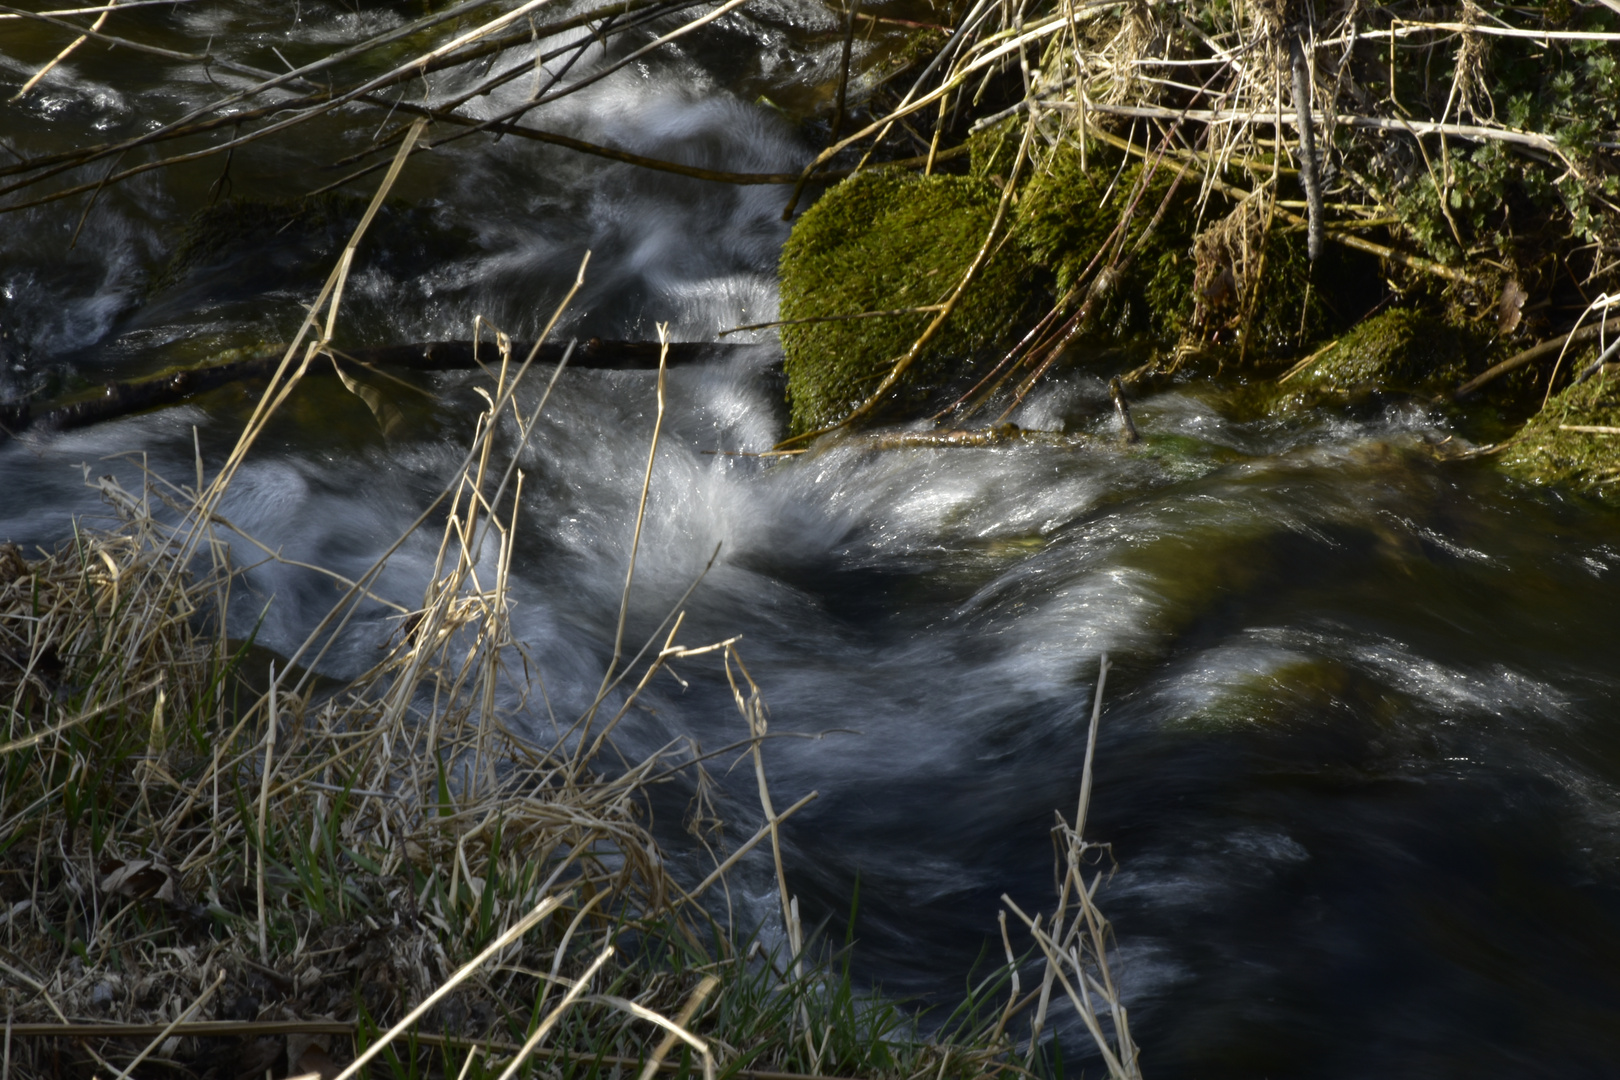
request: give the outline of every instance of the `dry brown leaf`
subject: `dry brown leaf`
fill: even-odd
[[[1498,305],[1498,328],[1501,333],[1510,334],[1518,327],[1522,318],[1522,310],[1529,296],[1517,278],[1510,278],[1503,288]]]
[[[328,1040],[327,1036],[289,1035],[287,1042],[287,1059],[292,1065],[292,1073],[301,1079],[310,1078],[317,1080],[334,1080],[342,1071],[328,1053]]]
[[[180,884],[178,872],[161,860],[138,859],[115,862],[110,869],[103,867],[105,874],[100,885],[103,892],[133,899],[158,899],[179,908],[189,908],[189,903]]]

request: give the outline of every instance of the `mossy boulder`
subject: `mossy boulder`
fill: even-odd
[[[1564,486],[1620,503],[1620,435],[1574,428],[1620,428],[1620,364],[1606,364],[1595,376],[1559,391],[1522,429],[1499,460],[1506,471],[1535,483]],[[1591,361],[1590,350],[1582,363]]]
[[[1296,389],[1311,398],[1363,396],[1372,393],[1434,393],[1454,387],[1465,378],[1471,355],[1478,351],[1470,333],[1442,321],[1405,309],[1392,309],[1367,319],[1325,350],[1293,380]]]
[[[1362,255],[1332,249],[1314,266],[1306,259],[1304,234],[1277,229],[1252,201],[1199,232],[1199,182],[1192,176],[1175,187],[1175,163],[1162,162],[1138,197],[1144,165],[1102,145],[1091,145],[1083,163],[1079,145],[1066,140],[1035,153],[1021,172],[1004,238],[941,332],[914,363],[896,392],[896,404],[914,410],[986,355],[1008,347],[1037,302],[1049,303],[1088,283],[1084,271],[1108,245],[1133,196],[1137,199],[1124,241],[1135,259],[1088,325],[1091,342],[1234,344],[1246,328],[1252,359],[1285,356],[1339,329],[1368,305],[1381,280]],[[781,317],[792,431],[797,435],[836,422],[864,401],[930,323],[932,312],[857,318],[847,316],[940,304],[947,298],[983,242],[1017,152],[1018,130],[1011,124],[974,136],[968,175],[926,177],[895,171],[864,172],[834,187],[798,221],[781,257]],[[1358,331],[1314,369],[1307,383],[1315,390],[1405,379],[1408,369],[1439,377],[1467,357],[1459,350],[1437,363],[1430,348],[1458,343],[1455,333],[1429,335],[1427,324],[1397,312]],[[1224,302],[1211,298],[1221,280],[1228,284]],[[1169,197],[1150,237],[1141,236]],[[1068,311],[1078,308],[1080,296],[1067,296]]]
[[[1247,331],[1246,356],[1259,360],[1293,354],[1307,343],[1332,335],[1377,301],[1382,280],[1374,258],[1331,245],[1313,265],[1307,258],[1304,234],[1268,217],[1259,200],[1236,206],[1223,218],[1200,205],[1201,179],[1194,174],[1175,184],[1177,163],[1162,160],[1138,198],[1135,194],[1146,168],[1140,160],[1123,161],[1118,151],[1094,141],[1083,158],[1078,144],[1067,139],[1041,151],[1030,164],[1018,195],[1015,232],[1034,260],[1051,271],[1056,295],[1065,294],[1108,241],[1134,196],[1137,200],[1126,238],[1126,251],[1133,250],[1162,204],[1165,211],[1093,323],[1093,334],[1115,339],[1142,334],[1164,343],[1234,344]],[[1011,130],[992,136],[982,135],[974,147],[974,170],[1006,169],[1017,143]]]
[[[798,220],[782,253],[780,267],[781,319],[815,319],[935,305],[946,302],[982,245],[993,221],[1000,193],[992,182],[964,176],[923,176],[887,170],[859,174],[833,187]],[[782,335],[792,431],[800,434],[840,420],[866,399],[934,319],[932,311],[904,315],[818,321],[783,326]],[[915,404],[1005,342],[1038,295],[1031,263],[1019,242],[1006,240],[988,259],[945,325],[913,363],[897,391],[902,403]]]

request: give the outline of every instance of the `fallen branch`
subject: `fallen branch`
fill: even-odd
[[[507,135],[556,146],[642,168],[713,182],[744,186],[772,185],[796,183],[800,178],[799,173],[746,173],[708,169],[650,157],[526,126],[511,120],[475,120],[447,110],[367,98],[365,103],[464,127],[465,131],[420,148],[415,153],[435,150],[449,142],[479,132]],[[386,162],[379,162],[344,177],[310,193],[317,195],[344,185],[386,166]],[[878,163],[891,167],[922,167],[929,161],[925,155]],[[825,171],[817,175],[818,180],[839,180],[854,174],[858,167]],[[965,155],[970,149],[964,145],[938,154],[936,161]]]
[[[1119,376],[1114,376],[1109,382],[1109,390],[1116,414],[1121,424],[1121,441],[1127,445],[1140,442],[1140,436],[1134,424],[1128,403],[1125,398],[1123,384]]]
[[[1531,132],[1519,132],[1498,128],[1414,119],[1409,121],[1340,113],[1335,118],[1335,123],[1351,127],[1384,131],[1409,132],[1415,135],[1441,135],[1477,141],[1494,141],[1524,146],[1554,154],[1562,152],[1556,140],[1550,136]],[[1143,119],[1174,119],[1179,117],[1208,124],[1244,124],[1271,125],[1278,121],[1297,128],[1300,124],[1300,118],[1293,111],[1173,109],[1164,106],[1115,104],[1087,101],[1086,111]],[[1045,107],[1059,109],[1074,109],[1072,102],[1050,102]]]
[[[1570,333],[1547,340],[1520,352],[1493,366],[1459,386],[1452,394],[1452,399],[1460,399],[1476,391],[1481,387],[1505,374],[1550,355],[1556,354],[1568,346],[1581,344],[1599,337],[1603,329],[1602,325],[1594,323]]]
[[[939,312],[944,305],[934,304],[887,310],[869,311],[841,315],[817,316],[742,325],[719,331],[718,336],[723,337],[733,333],[813,323],[844,321],[859,319],[896,317],[914,314]]]
[[[140,380],[108,383],[100,397],[38,409],[30,402],[0,407],[0,440],[34,427],[50,430],[71,430],[153,409],[175,405],[194,396],[232,384],[270,378],[282,361],[279,348],[273,354],[189,369]],[[497,350],[493,344],[461,340],[331,351],[336,362],[309,365],[306,376],[340,375],[337,363],[346,362],[364,367],[388,367],[420,372],[471,370],[484,365],[481,356],[493,359]],[[657,370],[660,344],[653,342],[618,341],[593,338],[576,346],[569,366],[603,370]],[[750,346],[691,342],[669,344],[669,364],[690,364],[731,355]],[[568,346],[549,342],[539,347],[535,362],[556,364]],[[533,343],[517,342],[513,350],[522,355],[534,347]]]
[[[929,431],[902,431],[883,433],[865,437],[863,441],[868,449],[879,450],[966,447],[990,447],[1025,441],[1052,441],[1054,432],[1026,431],[1011,423],[1006,423],[980,429],[948,429]],[[1057,435],[1057,439],[1072,441],[1067,436]]]
[[[1290,36],[1290,45],[1292,89],[1300,136],[1299,149],[1300,179],[1305,191],[1308,210],[1308,258],[1314,263],[1320,255],[1325,225],[1323,199],[1317,161],[1317,153],[1311,107],[1311,87],[1309,67],[1301,38],[1298,34]]]
[[[1429,22],[1408,22],[1403,19],[1397,27],[1383,30],[1357,30],[1356,37],[1363,40],[1399,38],[1426,32],[1437,32],[1455,34],[1472,34],[1539,41],[1579,41],[1612,42],[1620,41],[1620,33],[1596,31],[1572,31],[1549,29],[1527,29],[1495,26],[1485,23]],[[1346,44],[1350,39],[1340,37],[1325,40],[1319,43],[1319,48]]]

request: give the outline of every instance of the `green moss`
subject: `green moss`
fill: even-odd
[[[1374,259],[1327,242],[1315,265],[1308,260],[1306,234],[1302,229],[1289,231],[1274,230],[1265,243],[1266,263],[1250,327],[1249,354],[1257,359],[1301,354],[1311,345],[1347,328],[1352,320],[1374,304],[1383,284]]]
[[[1249,321],[1248,357],[1259,359],[1293,353],[1302,345],[1334,333],[1375,302],[1381,279],[1366,257],[1331,245],[1314,267],[1306,257],[1304,232],[1274,228],[1261,239],[1262,223],[1253,217],[1231,224],[1218,220],[1219,211],[1200,219],[1198,178],[1189,176],[1178,187],[1157,226],[1093,325],[1114,338],[1142,332],[1167,344],[1188,340],[1234,341],[1242,322],[1241,294],[1229,295],[1225,307],[1199,314],[1198,261],[1208,261],[1211,277],[1228,266],[1241,279],[1237,253],[1246,230],[1250,246],[1264,246],[1263,274]],[[1065,294],[1108,240],[1140,181],[1144,165],[1135,159],[1122,165],[1118,151],[1092,144],[1083,169],[1079,147],[1067,141],[1041,155],[1019,194],[1016,232],[1035,260],[1052,271],[1056,293]],[[1131,249],[1172,188],[1175,167],[1167,162],[1157,169],[1137,204],[1126,242]],[[994,168],[992,160],[1010,157],[1006,136],[975,149],[975,168]]]
[[[1327,350],[1296,378],[1298,387],[1316,394],[1348,395],[1370,391],[1433,392],[1451,388],[1466,378],[1472,343],[1470,334],[1438,320],[1403,309],[1391,309],[1364,321]]]
[[[1141,172],[1139,165],[1128,166],[1109,190],[1118,166],[1099,154],[1093,154],[1088,168],[1082,170],[1079,150],[1063,143],[1034,165],[1019,195],[1016,231],[1035,259],[1053,271],[1056,290],[1061,294],[1069,290],[1111,234]]]
[[[781,254],[781,317],[788,321],[940,304],[949,297],[984,241],[995,214],[999,194],[993,184],[970,177],[917,175],[887,171],[858,174],[834,187],[800,218]],[[785,325],[782,334],[792,430],[797,434],[838,421],[864,400],[931,322],[933,312]],[[1030,262],[1016,241],[1002,244],[966,291],[950,319],[909,370],[898,391],[902,401],[916,401],[1007,339],[1034,297]]]
[[[1535,483],[1565,486],[1614,501],[1620,500],[1620,435],[1566,430],[1570,427],[1620,427],[1620,366],[1611,364],[1586,382],[1570,386],[1554,396],[1542,410],[1526,424],[1499,461],[1511,473]],[[1591,351],[1577,365],[1588,363],[1592,357]]]

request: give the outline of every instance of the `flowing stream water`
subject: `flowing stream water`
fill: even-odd
[[[822,796],[785,826],[788,876],[810,922],[843,923],[858,878],[857,968],[892,994],[947,1004],[1001,952],[995,918],[1005,892],[1029,912],[1053,906],[1052,813],[1072,813],[1099,654],[1113,657],[1088,834],[1111,843],[1120,868],[1099,895],[1119,934],[1118,968],[1150,1077],[1613,1076],[1620,1059],[1620,666],[1620,513],[1505,480],[1488,461],[1441,461],[1429,448],[1456,434],[1441,416],[1411,403],[1274,417],[1256,413],[1241,385],[1187,381],[1136,403],[1142,446],[1118,447],[1103,374],[1082,362],[1047,383],[1013,418],[1024,427],[1099,435],[1089,445],[871,451],[849,444],[778,462],[720,451],[765,451],[784,431],[778,348],[767,331],[748,349],[674,371],[630,609],[629,641],[648,636],[720,548],[689,602],[683,642],[734,636],[771,709],[772,740],[765,758],[779,807],[814,789]],[[784,188],[728,187],[645,172],[508,137],[413,157],[349,280],[339,342],[374,344],[470,336],[475,314],[522,338],[542,326],[590,249],[587,284],[562,322],[561,335],[713,341],[718,329],[773,317]],[[348,232],[315,215],[193,249],[176,262],[188,218],[216,194],[283,199],[341,175],[322,167],[370,138],[384,117],[359,110],[313,135],[243,149],[223,185],[219,159],[141,176],[101,194],[70,249],[83,198],[0,217],[0,393],[8,398],[153,371],[292,333]],[[650,373],[565,372],[524,457],[513,616],[555,715],[573,715],[591,699],[611,651],[655,401]],[[353,575],[364,570],[449,479],[468,446],[480,379],[459,374],[382,385],[398,413],[387,428],[334,380],[312,380],[289,402],[230,491],[223,513],[287,556]],[[825,95],[838,65],[839,13],[810,0],[762,0],[542,113],[545,126],[649,155],[739,171],[789,171],[815,151],[785,115]],[[53,545],[76,515],[105,515],[84,475],[135,473],[128,451],[177,481],[224,458],[250,406],[245,390],[72,433],[33,432],[0,446],[0,538]],[[197,66],[87,47],[1,117],[8,145],[36,154],[141,130],[239,82]],[[108,29],[189,50],[218,40],[267,69],[302,61],[419,13],[420,4],[181,3],[116,14]],[[630,756],[682,736],[713,749],[746,735],[717,665],[690,664],[654,690],[618,733]],[[259,642],[288,651],[337,597],[325,579],[271,563],[248,574],[254,604],[269,602]],[[0,22],[5,93],[62,46],[58,33]],[[422,593],[436,541],[424,536],[395,557],[379,589],[411,607]],[[712,766],[732,843],[758,822],[750,774]],[[377,610],[326,660],[334,675],[366,667],[396,625]],[[678,872],[700,874],[707,858],[680,828],[689,788],[655,807]],[[761,863],[737,879],[741,918],[768,919],[775,881]],[[494,112],[534,90],[527,76],[470,110]],[[552,724],[538,697],[521,721],[543,740]],[[857,60],[882,64],[882,35],[858,44]],[[1084,1031],[1059,1025],[1077,1054]],[[448,78],[415,92],[448,96]]]

